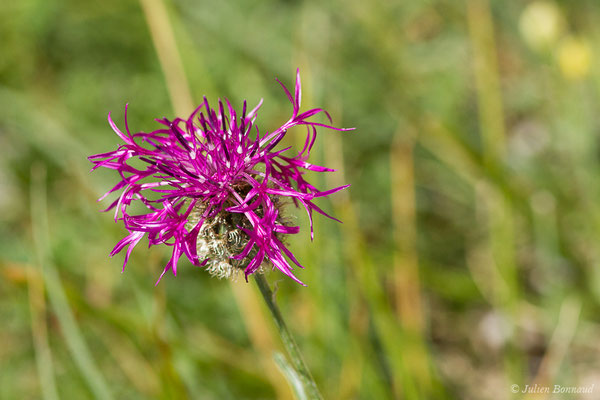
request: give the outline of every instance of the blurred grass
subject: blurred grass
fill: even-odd
[[[156,289],[155,281],[169,254],[163,249],[136,249],[124,274],[120,274],[122,255],[110,260],[107,254],[124,232],[95,201],[117,178],[107,170],[88,175],[87,155],[114,149],[118,142],[105,121],[108,110],[120,122],[126,102],[133,130],[152,130],[155,118],[185,112],[193,99],[227,97],[236,105],[266,100],[258,119],[264,131],[287,119],[289,106],[273,77],[291,85],[296,66],[302,68],[304,107],[327,107],[338,126],[357,126],[355,133],[320,132],[313,162],[338,168],[338,173],[313,177],[322,188],[351,182],[352,188],[321,204],[345,223],[316,220],[315,242],[310,243],[304,214],[296,213],[304,231],[290,243],[307,269],[298,272],[309,287],[302,288],[272,273],[267,278],[278,287],[277,297],[325,398],[488,399],[522,398],[510,392],[510,385],[599,386],[600,224],[598,69],[600,5],[595,2],[452,0],[378,2],[248,1],[201,3],[185,0],[165,0],[166,10],[145,14],[141,4],[159,4],[155,0],[90,2],[25,0],[0,5],[0,34],[3,46],[0,68],[0,314],[0,399],[83,398],[148,398],[239,399],[292,398],[293,392],[270,352],[280,347],[260,307],[248,305],[246,283],[218,281],[184,262],[177,277],[167,276]],[[173,38],[148,28],[147,14],[160,25],[167,13]],[[153,46],[169,39],[180,51],[181,63]],[[293,132],[288,144],[297,144],[302,132]],[[65,294],[57,307],[56,292]]]

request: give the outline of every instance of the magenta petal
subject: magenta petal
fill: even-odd
[[[334,169],[309,163],[308,159],[317,136],[317,126],[339,131],[352,130],[312,121],[317,114],[324,113],[331,124],[331,117],[324,109],[316,108],[301,112],[301,78],[297,69],[293,93],[277,79],[292,106],[292,116],[279,127],[261,132],[257,124],[257,114],[262,102],[248,112],[245,100],[240,114],[227,99],[218,100],[216,109],[211,108],[207,98],[186,118],[158,118],[159,129],[149,132],[131,132],[128,122],[128,106],[125,107],[125,132],[119,129],[109,113],[107,122],[122,142],[116,150],[87,157],[93,165],[92,170],[104,168],[116,171],[120,179],[100,200],[116,193],[107,210],[115,210],[115,221],[121,221],[129,233],[111,251],[111,257],[127,247],[123,267],[128,263],[133,250],[146,234],[149,246],[162,245],[172,246],[172,253],[157,282],[169,271],[176,273],[182,254],[194,265],[222,268],[217,262],[234,265],[233,260],[250,260],[244,268],[246,278],[267,262],[292,279],[302,284],[293,274],[289,260],[302,267],[291,251],[283,244],[285,235],[299,234],[300,226],[290,226],[282,221],[279,203],[287,199],[306,210],[310,224],[310,236],[313,240],[313,211],[333,219],[314,203],[316,198],[330,196],[348,185],[321,191],[306,180],[306,171],[330,172]],[[212,240],[203,226],[216,218],[222,218],[218,224],[231,223],[238,241],[235,250],[218,253],[207,244],[206,240]],[[284,156],[289,148],[275,149],[290,129],[302,125],[307,127],[305,146],[292,157]],[[235,222],[225,222],[229,213]]]

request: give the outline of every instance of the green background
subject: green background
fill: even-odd
[[[366,1],[222,1],[160,0],[127,1],[24,0],[2,2],[0,12],[0,399],[180,399],[292,399],[293,394],[272,356],[282,348],[273,325],[252,284],[214,279],[182,258],[177,276],[168,273],[157,287],[153,286],[169,256],[169,248],[138,246],[122,275],[123,253],[111,259],[107,254],[126,231],[95,200],[117,182],[117,174],[109,170],[89,173],[88,155],[114,150],[119,142],[105,119],[109,110],[120,128],[126,102],[130,128],[136,132],[157,128],[154,118],[184,116],[191,104],[227,96],[237,108],[245,98],[252,105],[264,99],[257,123],[264,132],[286,122],[292,110],[275,77],[291,87],[298,67],[303,79],[303,109],[322,107],[330,112],[336,126],[357,127],[353,132],[320,131],[311,162],[336,168],[339,172],[310,176],[323,189],[347,183],[352,187],[317,203],[345,223],[315,217],[315,240],[311,244],[304,211],[294,212],[303,229],[289,245],[307,269],[296,271],[305,288],[275,272],[266,278],[277,287],[277,298],[325,399],[508,399],[525,397],[511,392],[511,385],[591,387],[600,394],[600,189],[599,48],[600,5],[595,1],[496,1],[492,0]],[[303,130],[289,131],[288,145],[303,144]],[[595,398],[565,394],[555,398]]]

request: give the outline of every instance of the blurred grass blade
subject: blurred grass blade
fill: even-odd
[[[104,379],[95,364],[70,308],[59,276],[54,266],[50,260],[49,235],[46,192],[46,170],[44,165],[37,164],[32,167],[30,192],[32,229],[34,237],[35,249],[41,262],[43,277],[47,288],[49,300],[60,323],[61,328],[66,340],[66,344],[74,360],[93,393],[95,398],[103,400],[113,398]]]
[[[31,311],[31,327],[37,367],[39,376],[42,395],[44,400],[59,400],[55,382],[51,352],[48,342],[46,318],[46,306],[44,294],[43,275],[33,266],[27,266],[27,277],[30,307]],[[42,264],[42,259],[40,251],[36,251],[36,255],[38,260],[38,269]],[[36,241],[36,249],[40,249],[40,243],[37,242],[38,237],[33,239]]]
[[[483,166],[489,169],[495,165],[503,165],[506,154],[506,134],[500,77],[498,68],[497,49],[494,31],[495,22],[488,0],[468,0],[467,5],[467,20],[472,51],[479,119],[479,126],[482,148]],[[515,211],[512,204],[505,197],[493,190],[478,190],[479,195],[476,201],[476,208],[486,229],[487,242],[493,263],[508,291],[503,293],[493,286],[494,293],[502,293],[497,300],[499,305],[509,314],[516,315],[518,301],[521,296],[516,258]],[[510,348],[504,355],[508,373],[515,379],[523,374],[524,366],[522,354]],[[485,187],[486,183],[477,185]]]
[[[193,108],[193,103],[181,58],[177,49],[175,38],[172,27],[169,21],[169,16],[163,0],[139,0],[145,16],[160,63],[167,85],[169,95],[174,108],[177,113],[183,115],[192,112]]]
[[[391,279],[394,283],[395,292],[396,310],[402,328],[405,332],[408,340],[411,344],[405,347],[405,359],[406,369],[412,373],[423,389],[425,393],[431,392],[431,375],[429,369],[429,358],[425,344],[424,321],[417,247],[417,227],[415,183],[414,170],[413,141],[404,139],[398,132],[390,154],[392,214],[393,218],[393,232],[395,244],[394,259],[394,266]]]
[[[560,308],[558,319],[555,330],[551,338],[546,352],[541,362],[536,376],[531,385],[541,387],[551,387],[556,383],[555,380],[559,372],[559,367],[568,354],[568,350],[575,335],[581,312],[582,306],[581,300],[576,296],[572,296],[565,299]],[[549,397],[545,395],[536,393],[534,397],[530,394],[525,398],[529,399],[543,399]]]
[[[308,398],[306,395],[302,382],[296,371],[294,369],[286,360],[284,355],[278,352],[274,352],[273,357],[275,362],[285,377],[291,388],[292,388],[293,392],[298,400],[307,400]]]
[[[469,35],[472,43],[474,68],[483,150],[483,156],[486,163],[490,163],[502,159],[504,155],[506,146],[505,141],[504,114],[499,74],[497,64],[496,47],[494,33],[494,25],[488,0],[469,0],[467,4],[467,11],[469,31]]]

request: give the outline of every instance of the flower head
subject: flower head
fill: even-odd
[[[303,178],[306,171],[326,172],[332,169],[311,164],[306,161],[314,144],[318,126],[341,131],[348,130],[310,121],[317,113],[324,113],[331,122],[330,115],[320,107],[300,113],[301,90],[299,70],[293,94],[278,80],[293,107],[292,117],[275,131],[261,133],[255,122],[260,104],[248,112],[245,100],[241,113],[237,113],[227,99],[219,100],[217,109],[210,108],[207,98],[187,119],[156,119],[164,127],[150,132],[131,133],[127,123],[127,106],[125,110],[125,134],[118,128],[109,115],[108,120],[113,130],[124,142],[114,151],[89,157],[94,169],[101,167],[117,170],[122,179],[99,200],[114,192],[120,192],[119,196],[106,210],[115,209],[115,221],[122,220],[129,234],[119,242],[111,252],[111,256],[127,247],[123,270],[134,247],[147,235],[150,245],[165,244],[172,247],[172,255],[160,277],[170,270],[176,275],[178,261],[183,254],[195,265],[204,266],[214,275],[225,278],[243,269],[246,277],[264,267],[276,268],[299,283],[288,260],[302,267],[285,244],[284,236],[299,233],[300,227],[291,225],[282,215],[282,207],[290,202],[307,210],[313,239],[312,215],[314,211],[335,220],[313,203],[315,198],[323,197],[343,189],[348,185],[321,192]],[[274,150],[290,128],[299,125],[307,126],[307,136],[304,149],[289,156],[290,148]],[[142,204],[147,212],[136,215],[129,214],[129,207],[135,202]]]

